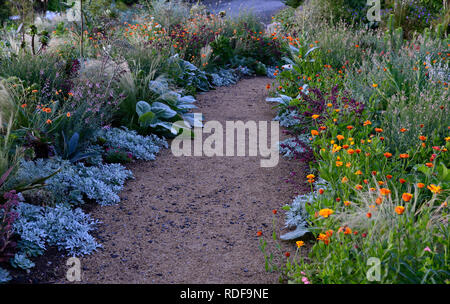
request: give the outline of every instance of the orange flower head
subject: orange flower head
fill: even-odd
[[[327,218],[332,214],[335,212],[331,209],[327,208],[323,209],[322,208],[319,212],[319,216],[320,215],[325,218]]]
[[[397,206],[396,208],[395,206],[395,211],[398,215],[402,215],[404,213],[405,209],[405,207],[401,206]]]
[[[381,188],[380,191],[380,193],[384,196],[388,195],[392,192],[388,189],[386,188]]]
[[[402,195],[402,199],[406,202],[408,202],[412,199],[413,195],[410,193],[403,193]]]
[[[311,130],[311,134],[314,136],[320,135],[318,134],[320,133],[316,130]]]
[[[403,159],[409,158],[409,154],[405,153],[403,153],[398,156]]]
[[[425,184],[423,183],[417,183],[417,187],[421,189],[425,187]]]

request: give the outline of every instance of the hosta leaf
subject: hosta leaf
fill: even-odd
[[[143,101],[139,101],[136,105],[136,111],[138,115],[139,116],[140,116],[146,113],[151,111],[152,109],[150,105],[147,102]]]
[[[176,111],[172,110],[168,105],[158,102],[154,102],[151,107],[151,111],[159,118],[168,119],[173,117],[177,114]]]

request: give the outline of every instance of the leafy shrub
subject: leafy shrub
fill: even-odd
[[[12,278],[7,270],[4,269],[0,267],[0,284],[4,283],[9,282]]]
[[[54,207],[41,207],[32,205],[25,203],[21,203],[18,208],[19,217],[14,226],[16,232],[22,240],[26,241],[44,250],[48,246],[57,246],[60,250],[64,250],[70,255],[74,255],[78,256],[92,253],[100,246],[90,234],[97,222],[87,215],[79,208],[73,210],[66,206],[61,205]]]
[[[124,128],[121,129],[117,128],[104,128],[99,131],[97,135],[105,140],[105,145],[110,148],[115,149],[122,149],[131,153],[134,158],[146,160],[154,160],[156,155],[162,147],[168,148],[168,144],[164,138],[160,138],[155,135],[145,136],[140,135],[135,131]]]
[[[81,163],[73,165],[68,161],[57,158],[51,159],[39,159],[35,161],[22,161],[19,169],[14,179],[25,182],[46,176],[61,168],[61,171],[46,182],[46,190],[50,193],[49,204],[83,204],[88,200],[94,200],[102,205],[109,205],[117,203],[120,201],[118,194],[122,189],[125,181],[132,177],[132,173],[119,164],[102,164],[98,166],[87,167]]]

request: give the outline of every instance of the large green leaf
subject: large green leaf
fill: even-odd
[[[156,114],[151,111],[145,113],[144,114],[139,116],[139,122],[141,126],[146,127],[150,126],[151,124],[155,123],[156,119]]]
[[[172,110],[169,106],[160,102],[154,102],[151,107],[151,110],[158,118],[167,119],[174,117],[177,114],[176,111]]]
[[[143,101],[139,101],[136,105],[136,111],[138,115],[139,116],[140,116],[146,113],[151,111],[152,109],[152,107],[147,102]]]

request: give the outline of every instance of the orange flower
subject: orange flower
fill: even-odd
[[[319,216],[320,215],[325,218],[327,218],[332,214],[335,212],[331,209],[327,208],[323,209],[322,208],[319,212]]]
[[[383,199],[382,197],[377,197],[377,199],[375,201],[376,204],[379,205],[382,203]]]
[[[52,122],[53,121],[49,119],[45,122],[48,124],[51,124]]]
[[[400,177],[399,181],[402,185],[403,184],[407,181],[405,179],[401,178]]]
[[[355,189],[358,190],[362,190],[363,188],[363,186],[359,184],[355,186]]]
[[[383,129],[381,128],[375,128],[375,130],[378,134],[379,133],[383,132]]]
[[[403,153],[398,156],[403,159],[409,158],[409,154],[405,153]]]
[[[337,139],[339,140],[343,140],[345,137],[342,135],[337,135]]]
[[[403,128],[401,128],[400,131],[401,132],[403,133],[407,131],[407,129]]]
[[[341,161],[336,161],[336,166],[339,167],[343,165],[343,162]]]
[[[71,113],[69,112],[68,111],[66,115],[69,119],[71,117]]]
[[[311,130],[311,134],[314,136],[316,136],[320,133],[316,130]]]
[[[372,121],[367,120],[362,124],[365,126],[373,124],[370,122]]]
[[[269,90],[271,87],[270,83],[269,85],[268,83],[266,86],[266,90],[267,88]]]
[[[351,202],[349,201],[344,201],[344,205],[346,206],[350,206],[351,204]]]
[[[258,231],[257,234],[258,237],[262,236],[262,231]]]
[[[20,106],[23,108],[27,107],[27,104],[25,103]]]
[[[372,88],[373,86],[374,88],[378,87],[378,84],[374,84],[376,83],[372,84]]]
[[[399,206],[395,207],[395,212],[399,215],[403,214],[405,209],[406,208],[402,206]]]
[[[386,188],[381,188],[380,191],[380,193],[384,196],[388,195],[392,192],[388,189]]]
[[[31,91],[33,92],[31,93],[37,93],[39,91],[35,89]]]
[[[403,193],[402,195],[402,199],[406,202],[408,202],[412,199],[413,195],[409,193]]]
[[[355,173],[355,175],[362,175],[362,171],[361,170],[357,170]]]
[[[350,125],[346,127],[348,130],[352,130],[354,127]]]
[[[311,116],[314,120],[315,120],[321,116],[319,115],[315,114]]]
[[[369,212],[365,214],[367,215],[366,216],[369,218],[373,217],[371,216],[373,215]]]
[[[324,193],[324,189],[319,189],[319,193],[322,194]]]
[[[426,141],[427,137],[423,136],[419,136],[419,139],[422,141]]]
[[[302,241],[297,241],[296,243],[298,248],[302,248],[300,247],[304,246],[304,242]]]
[[[329,239],[326,234],[320,233],[317,239],[320,241],[321,241],[326,245],[330,244],[329,243]]]
[[[385,152],[384,155],[387,159],[388,158],[392,157],[392,154],[388,152]]]
[[[386,178],[389,180],[392,179],[393,176],[388,174],[387,176],[386,174]]]
[[[417,183],[417,187],[421,189],[425,187],[425,184],[421,183]]]
[[[348,182],[348,178],[344,176],[341,181],[343,183],[347,183]]]
[[[434,166],[433,163],[429,162],[425,164],[426,166],[430,168]]]
[[[307,179],[314,179],[315,177],[315,175],[313,174],[309,174],[308,176],[307,174]]]

